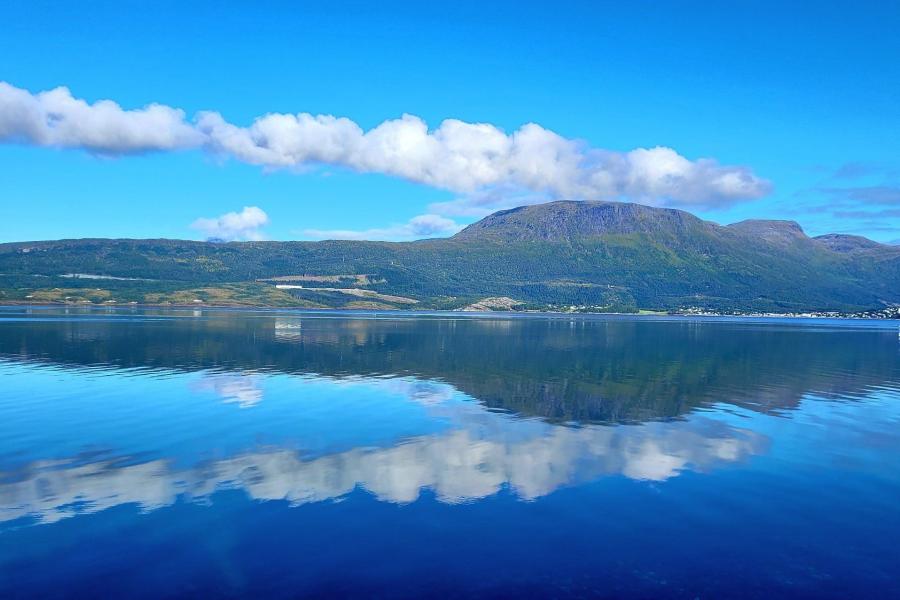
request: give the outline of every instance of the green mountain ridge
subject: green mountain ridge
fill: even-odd
[[[496,212],[449,238],[402,242],[331,241],[311,242],[238,242],[220,243],[172,240],[84,239],[0,244],[0,301],[69,301],[113,302],[196,302],[285,306],[339,306],[351,308],[397,308],[390,296],[417,300],[420,308],[460,308],[485,297],[511,297],[524,308],[580,307],[587,310],[685,309],[795,311],[820,310],[865,310],[900,304],[900,248],[853,236],[833,234],[811,238],[795,222],[753,220],[724,226],[703,220],[685,211],[626,203],[559,201]],[[62,276],[72,273],[123,279],[87,279]],[[368,289],[372,294],[346,294],[341,288]],[[93,298],[79,294],[78,289],[93,290]],[[275,288],[292,282],[295,289]]]

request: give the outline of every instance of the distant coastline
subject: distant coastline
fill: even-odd
[[[894,318],[900,309],[900,249],[855,236],[835,234],[810,237],[793,221],[744,221],[725,226],[703,220],[684,211],[626,203],[559,201],[499,211],[449,237],[406,242],[346,241],[273,241],[221,243],[162,239],[88,239],[0,244],[0,302],[118,305],[195,305],[392,310],[408,309],[574,313],[639,313],[643,310],[668,314]]]
[[[0,309],[16,307],[43,310],[64,308],[81,309],[85,311],[111,311],[122,312],[129,310],[158,309],[180,311],[237,311],[246,312],[331,314],[341,316],[355,315],[425,316],[432,315],[477,318],[530,317],[568,318],[591,317],[625,317],[637,319],[679,318],[770,319],[799,320],[819,319],[863,321],[900,321],[900,307],[861,313],[842,313],[819,311],[788,313],[742,312],[716,312],[696,310],[674,311],[643,310],[635,312],[613,312],[542,310],[475,310],[419,308],[372,308],[294,307],[240,304],[162,303],[95,304],[91,303],[35,303],[11,301],[0,301]]]

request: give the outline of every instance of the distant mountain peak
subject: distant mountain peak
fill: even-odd
[[[829,234],[810,239],[797,221],[756,219],[745,220],[726,226],[703,220],[690,213],[676,209],[655,207],[632,203],[611,201],[574,201],[560,200],[542,204],[528,205],[496,212],[467,227],[455,235],[454,239],[468,241],[498,241],[509,242],[536,241],[564,243],[614,235],[639,235],[669,248],[684,246],[699,248],[706,247],[710,239],[741,241],[737,243],[759,242],[781,248],[798,245],[810,250],[810,244],[835,252],[844,253],[888,247],[863,237],[840,234]]]
[[[823,244],[833,251],[840,252],[850,252],[865,249],[882,247],[882,244],[861,236],[842,234],[826,234],[813,238],[817,241]]]
[[[729,228],[771,242],[779,242],[783,243],[792,241],[809,239],[800,225],[797,221],[787,220],[770,220],[750,219],[728,225]]]
[[[681,210],[652,207],[633,203],[602,201],[567,201],[563,200],[541,204],[529,205],[494,213],[467,227],[453,237],[460,239],[487,238],[493,239],[563,241],[575,238],[609,234],[652,233],[674,229],[682,230],[689,226],[704,223],[698,218]]]

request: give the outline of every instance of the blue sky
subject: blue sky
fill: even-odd
[[[257,2],[240,7],[221,3],[46,3],[37,1],[0,6],[0,80],[9,84],[0,103],[0,241],[78,237],[267,238],[374,237],[397,239],[446,234],[493,208],[560,197],[614,198],[677,207],[723,223],[749,218],[797,219],[811,235],[834,231],[860,234],[884,241],[900,238],[900,7],[896,2],[620,2],[291,3]],[[48,110],[36,94],[61,86],[89,104],[108,98],[127,112],[155,103],[184,111],[183,123],[169,123],[173,137],[158,141],[159,122],[132,121],[129,112],[106,121],[65,112],[69,133],[24,128],[17,106]],[[249,128],[256,118],[272,113],[328,115],[350,119],[361,133],[323,138],[341,147],[331,152],[305,129],[278,131],[307,154],[277,154]],[[490,173],[448,166],[452,159],[470,156],[468,129],[455,137],[436,132],[446,118],[489,125],[512,150],[489,154]],[[421,160],[418,146],[392,156],[365,133],[386,122],[395,130],[406,113],[426,122],[437,150]],[[200,123],[201,111],[215,111],[234,136]],[[541,126],[524,152],[522,127],[531,122]],[[653,175],[661,165],[676,169],[676,182]],[[657,151],[647,156],[631,151],[667,147],[679,158]],[[579,162],[570,173],[566,168],[568,152]],[[739,190],[721,183],[742,176]],[[265,217],[244,210],[257,206]]]

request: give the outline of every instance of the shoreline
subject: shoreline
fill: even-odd
[[[64,308],[119,312],[127,310],[166,309],[181,311],[198,310],[228,312],[291,313],[308,313],[312,314],[390,316],[405,317],[428,316],[480,318],[566,318],[570,319],[608,317],[649,320],[689,319],[708,320],[712,319],[745,320],[787,320],[791,321],[812,320],[834,320],[860,322],[895,322],[900,324],[900,316],[894,317],[857,316],[852,314],[778,313],[758,313],[734,314],[707,312],[692,313],[659,311],[626,313],[622,312],[582,312],[501,310],[484,311],[430,309],[388,309],[285,307],[232,304],[148,304],[144,303],[124,304],[62,303],[35,304],[23,302],[0,302],[0,309],[16,307],[44,310]]]

